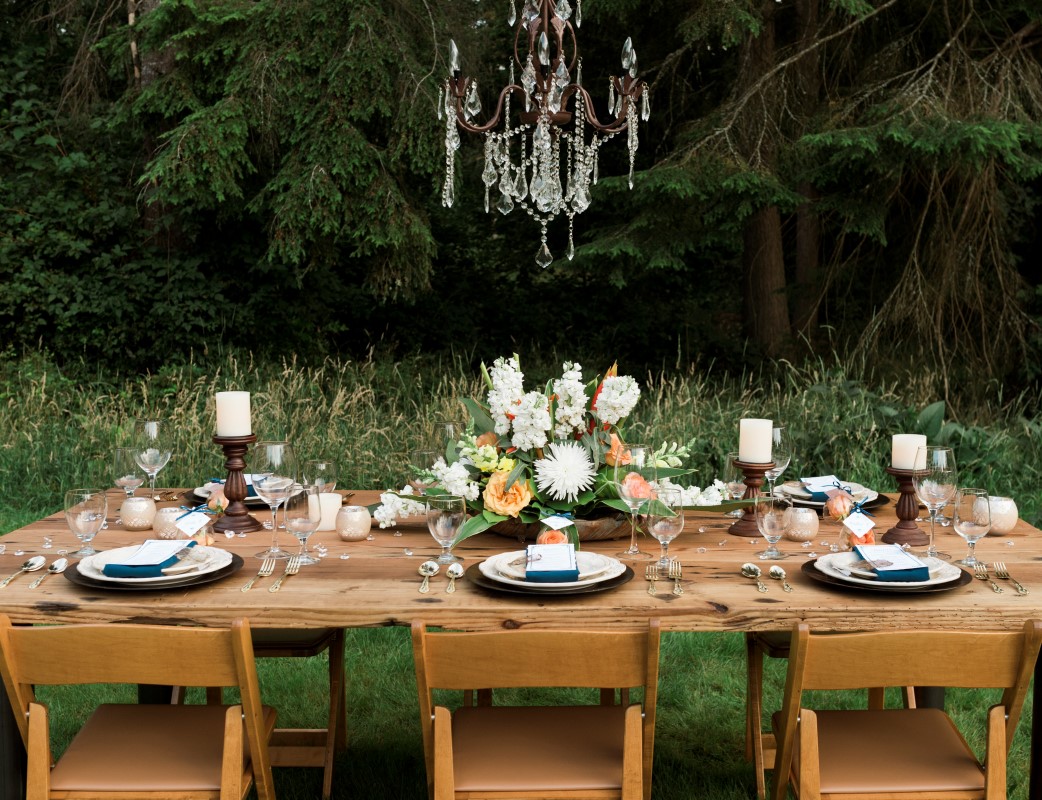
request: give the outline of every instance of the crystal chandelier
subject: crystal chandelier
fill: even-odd
[[[455,152],[460,146],[459,130],[485,135],[484,160],[485,210],[490,210],[490,192],[496,191],[495,209],[506,216],[519,204],[541,227],[541,244],[534,260],[543,269],[554,261],[547,243],[547,224],[563,213],[569,218],[568,259],[574,256],[573,220],[590,206],[590,187],[598,181],[598,152],[601,144],[622,132],[628,132],[629,188],[633,187],[634,158],[638,147],[637,114],[645,121],[649,118],[648,86],[637,77],[637,56],[628,37],[622,48],[622,76],[608,79],[609,121],[602,123],[596,115],[591,98],[582,85],[582,68],[569,0],[525,0],[519,21],[514,0],[510,0],[508,24],[516,27],[514,53],[509,68],[509,84],[500,92],[492,117],[483,123],[478,121],[482,108],[476,81],[461,75],[457,45],[450,41],[449,73],[437,112],[445,120],[446,174],[442,196],[443,205],[450,208],[454,202]],[[582,0],[575,0],[574,26],[581,26]],[[512,97],[519,99],[517,119],[512,118]],[[520,86],[515,83],[515,64],[521,72]]]

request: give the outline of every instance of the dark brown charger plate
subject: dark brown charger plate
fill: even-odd
[[[877,585],[850,583],[818,570],[815,565],[816,559],[805,561],[800,570],[811,580],[821,583],[849,590],[866,591],[882,594],[907,594],[934,593],[947,591],[964,586],[972,581],[973,577],[969,572],[960,569],[960,576],[949,581],[927,586],[903,587],[892,582],[881,582]]]
[[[532,598],[559,597],[587,594],[601,592],[613,589],[626,583],[633,579],[634,573],[630,567],[626,565],[624,572],[618,576],[601,582],[579,586],[573,588],[550,590],[531,590],[516,586],[501,583],[488,578],[480,571],[478,564],[474,564],[466,570],[464,577],[473,584],[481,588],[496,592]]]
[[[881,493],[875,499],[862,503],[860,506],[867,510],[870,510],[881,507],[890,502],[890,498]],[[788,496],[794,506],[800,507],[811,508],[818,511],[820,515],[823,511],[823,504],[810,501],[801,500]]]
[[[186,491],[181,495],[187,504],[194,506],[206,505],[208,499],[197,494],[191,489]],[[251,508],[270,508],[259,496],[254,495],[247,497],[244,501],[245,505]]]
[[[241,556],[231,553],[232,559],[230,564],[218,570],[193,577],[182,582],[171,585],[162,586],[121,583],[99,580],[80,573],[76,563],[72,564],[63,574],[67,579],[75,584],[89,588],[119,591],[149,591],[158,592],[195,587],[211,583],[238,572],[244,566],[244,561]]]

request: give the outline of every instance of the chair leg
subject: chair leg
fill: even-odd
[[[764,739],[762,729],[762,707],[763,653],[751,635],[745,636],[746,644],[747,678],[745,758],[753,763],[757,794],[757,799],[764,800],[766,793],[764,753]]]

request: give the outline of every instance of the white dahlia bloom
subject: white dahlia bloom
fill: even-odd
[[[577,442],[558,442],[549,445],[549,455],[535,462],[535,470],[536,484],[540,490],[546,492],[555,500],[574,501],[580,492],[593,487],[596,471],[585,448]]]

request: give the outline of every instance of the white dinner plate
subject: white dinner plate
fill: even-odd
[[[825,501],[812,500],[812,496],[799,481],[788,481],[775,487],[775,494],[779,494],[803,505],[819,508],[824,507]],[[844,488],[848,488],[856,502],[867,503],[874,501],[879,497],[879,493],[864,486],[853,482],[841,482]]]
[[[122,578],[105,575],[103,569],[106,564],[120,563],[130,557],[139,549],[140,544],[101,552],[84,558],[77,563],[80,573],[90,578],[101,581],[139,585],[172,586],[182,582],[191,581],[202,575],[222,569],[231,563],[232,557],[230,552],[217,548],[197,545],[191,549],[188,558],[201,563],[199,569],[156,577],[136,578]]]
[[[221,484],[208,483],[208,484],[194,488],[193,493],[198,497],[207,502],[211,494],[213,485],[220,486]],[[268,505],[263,499],[256,495],[251,495],[244,498],[244,503],[248,506],[268,507]]]
[[[825,554],[815,560],[814,565],[820,571],[843,582],[861,585],[870,585],[877,588],[882,588],[892,583],[895,589],[914,587],[925,587],[948,582],[959,578],[963,571],[957,566],[936,558],[921,557],[928,568],[931,577],[926,581],[896,581],[892,582],[880,581],[875,576],[869,577],[867,572],[863,572],[859,565],[863,564],[861,557],[853,551]]]
[[[580,551],[575,554],[580,573],[579,581],[559,582],[529,582],[524,579],[523,560],[521,565],[520,578],[514,577],[516,567],[507,567],[510,563],[526,557],[526,551],[518,550],[489,557],[479,564],[479,569],[483,575],[491,580],[508,585],[526,588],[533,591],[558,590],[594,584],[617,577],[625,571],[625,564],[613,558],[599,554]]]

